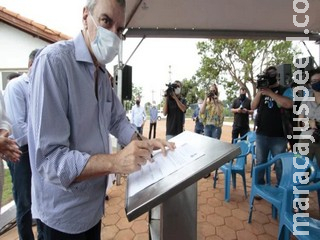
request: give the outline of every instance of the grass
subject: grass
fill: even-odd
[[[8,203],[13,199],[12,192],[12,186],[11,177],[9,169],[5,169],[4,185],[3,188],[2,202],[2,206],[6,205]]]

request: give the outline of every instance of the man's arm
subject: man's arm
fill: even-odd
[[[187,108],[187,106],[180,101],[178,97],[174,94],[172,94],[173,99],[175,100],[179,108],[182,112],[185,112]]]
[[[163,109],[163,113],[165,117],[168,113],[168,96],[166,96],[164,102]]]
[[[293,107],[293,102],[292,98],[290,98],[290,89],[284,93],[284,95],[281,95],[273,92],[271,89],[267,88],[261,90],[261,94],[264,95],[271,97],[274,101],[275,100],[278,105],[283,108],[290,109]],[[291,95],[292,97],[292,89],[291,91]],[[287,94],[285,93],[287,92]]]
[[[254,110],[258,108],[262,94],[260,90],[259,90],[256,95],[251,104],[251,109]]]
[[[241,112],[240,107],[236,107],[236,103],[237,99],[236,98],[233,102],[231,109],[231,112],[234,113],[240,113]]]

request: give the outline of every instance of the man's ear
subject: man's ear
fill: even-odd
[[[83,18],[82,16],[83,20],[82,19],[84,28],[85,29],[89,28],[88,27],[87,18],[88,20],[89,11],[87,7],[84,7],[83,10]]]

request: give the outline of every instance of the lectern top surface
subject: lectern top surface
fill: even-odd
[[[178,151],[174,154],[171,154],[174,159],[172,159],[167,163],[170,164],[175,160],[181,164],[173,170],[163,170],[166,171],[165,176],[152,177],[154,182],[137,190],[137,178],[133,177],[129,175],[127,183],[126,202],[125,210],[126,208],[127,217],[129,221],[133,220],[169,198],[199,180],[204,176],[234,158],[240,153],[240,149],[235,145],[221,141],[188,131],[187,130],[170,140],[176,143]],[[160,163],[162,164],[158,166],[162,168],[168,167],[166,164]],[[190,147],[187,152],[186,147]],[[143,182],[143,179],[138,180]],[[138,172],[133,175],[139,174]],[[134,192],[132,188],[135,188]]]

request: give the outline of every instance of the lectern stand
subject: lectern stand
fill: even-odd
[[[201,179],[210,172],[214,171],[227,162],[240,154],[240,150],[237,146],[191,132],[185,131],[174,138],[170,141],[176,142],[183,141],[190,143],[206,154],[195,160],[178,170],[138,192],[132,196],[128,197],[128,188],[130,188],[130,178],[128,178],[127,187],[126,212],[128,220],[131,221],[143,214],[149,211],[149,231],[150,239],[155,240],[174,240],[178,239],[193,240],[197,240],[197,181]]]
[[[193,184],[165,201],[160,205],[152,209],[149,213],[149,233],[150,239],[154,240],[161,239],[168,239],[173,240],[177,239],[196,240],[197,238],[197,183]]]

